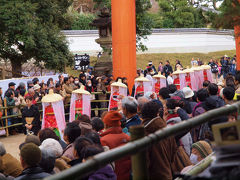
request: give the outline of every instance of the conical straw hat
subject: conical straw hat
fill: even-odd
[[[146,78],[141,74],[141,76],[135,79],[135,82],[139,82],[140,81],[145,82],[149,82],[150,80]]]
[[[187,69],[184,70],[185,73],[190,73],[195,71],[187,66]]]
[[[178,70],[173,72],[172,74],[174,75],[181,74],[185,73],[185,72],[179,69]]]
[[[153,78],[160,78],[165,79],[167,78],[160,73],[162,72],[158,72],[158,74],[153,76]]]
[[[80,89],[78,89],[71,92],[73,93],[80,94],[84,94],[89,95],[91,94],[83,88],[85,88],[85,86],[81,85]]]
[[[211,66],[207,65],[202,65],[201,68],[205,70],[210,69],[211,69]]]
[[[50,93],[46,95],[42,98],[42,102],[48,103],[55,102],[63,100],[63,97],[61,95],[54,93],[52,89],[50,89],[49,92]]]
[[[120,87],[127,88],[127,87],[124,83],[123,84],[121,79],[118,79],[118,81],[111,84],[111,86],[115,86]]]

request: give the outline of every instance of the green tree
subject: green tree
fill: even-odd
[[[87,30],[96,29],[96,27],[91,26],[90,23],[92,23],[92,22],[95,18],[96,17],[92,14],[76,14],[76,15],[72,24],[72,30]]]
[[[142,43],[141,39],[147,39],[147,35],[149,35],[151,34],[151,30],[154,24],[153,20],[147,11],[151,8],[151,5],[150,0],[136,0],[136,30],[137,38],[136,36],[137,46],[137,50],[141,50],[143,51],[147,50],[147,47]],[[94,1],[96,4],[95,8],[99,10],[104,7],[106,7],[110,9],[111,11],[111,0],[94,0]]]
[[[41,61],[45,62],[45,67],[48,68],[62,71],[65,65],[72,62],[72,56],[69,51],[67,43],[64,36],[60,32],[60,30],[69,28],[70,24],[69,19],[65,15],[70,4],[68,0],[11,0],[0,0],[0,58],[6,60],[10,60],[12,67],[14,77],[20,76],[21,72],[21,65],[31,58],[35,59],[37,64]]]
[[[194,7],[193,6],[188,0],[159,0],[160,11],[159,13],[163,20],[163,27],[166,28],[186,28],[205,27],[206,22],[201,9],[198,9]]]
[[[234,29],[232,28],[236,25],[240,25],[240,2],[237,0],[224,0],[224,1],[219,9],[220,10],[220,14],[216,17],[215,24],[217,28]]]

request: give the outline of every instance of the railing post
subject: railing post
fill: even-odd
[[[136,154],[131,156],[132,168],[133,180],[147,180],[148,178],[148,173],[146,157],[146,151],[141,151]],[[145,136],[144,129],[144,127],[142,126],[132,126],[131,128],[130,126],[131,141],[134,141],[141,138]]]
[[[8,137],[9,136],[8,125],[8,118],[5,119],[6,135]],[[7,101],[5,97],[4,99],[4,107],[6,107],[5,110],[5,116],[7,117],[8,116],[7,111]]]

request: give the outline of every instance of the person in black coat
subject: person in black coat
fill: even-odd
[[[171,66],[169,61],[167,60],[164,67],[163,68],[163,74],[167,77],[169,72],[172,73],[173,73],[173,71],[172,66]]]
[[[28,96],[25,98],[27,106],[22,109],[22,118],[25,131],[25,135],[26,134],[33,131],[34,135],[37,135],[40,129],[41,129],[40,114],[38,109],[37,106],[36,106],[32,104],[32,97]],[[29,118],[33,118],[32,122],[26,122],[28,121],[27,119]]]

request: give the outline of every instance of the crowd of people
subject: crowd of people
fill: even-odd
[[[71,92],[75,89],[79,88],[81,84],[85,85],[87,91],[92,92],[101,92],[103,94],[95,95],[95,99],[109,99],[107,91],[110,91],[110,84],[115,81],[112,76],[94,77],[89,70],[85,73],[81,73],[78,78],[72,76],[68,77],[59,76],[59,81],[54,82],[50,78],[47,83],[41,82],[36,78],[28,82],[27,87],[22,83],[15,89],[15,82],[9,83],[9,88],[5,93],[4,97],[6,97],[8,106],[12,106],[21,104],[26,105],[21,111],[23,117],[27,114],[34,112],[35,116],[35,121],[31,128],[36,127],[36,131],[35,135],[27,135],[25,141],[19,146],[20,154],[20,162],[5,150],[4,145],[0,142],[0,168],[1,176],[8,179],[40,179],[62,171],[84,162],[93,156],[102,152],[124,145],[130,141],[129,127],[136,125],[140,125],[144,126],[145,134],[148,135],[166,127],[173,125],[204,113],[204,112],[230,104],[237,100],[240,94],[240,73],[227,73],[223,84],[219,85],[206,81],[202,82],[204,87],[195,92],[189,87],[178,90],[176,85],[168,83],[167,86],[160,89],[158,94],[152,93],[144,94],[135,98],[132,96],[123,97],[120,104],[117,109],[109,111],[92,112],[92,118],[84,114],[78,117],[75,121],[67,123],[63,133],[63,138],[56,134],[52,128],[41,128],[39,108],[40,108],[38,103],[45,94],[51,89],[63,96],[65,105],[70,103]],[[178,135],[164,139],[148,148],[146,153],[149,179],[155,179],[161,176],[161,179],[172,179],[175,173],[183,173],[192,166],[196,164],[213,152],[211,143],[214,139],[212,131],[212,125],[217,123],[226,122],[232,122],[237,120],[237,114],[233,114],[218,118]],[[123,180],[131,179],[132,174],[131,167],[131,158],[126,156],[88,175],[85,179],[114,179]],[[165,65],[161,69],[160,65],[157,70],[151,62],[143,73],[147,76],[151,76],[160,71],[167,77],[173,70],[168,60]],[[107,103],[99,103],[91,104],[92,107],[108,107]],[[19,113],[19,109],[10,109],[9,114]],[[23,129],[27,130],[29,125],[23,120]],[[118,77],[116,81],[120,78],[127,86],[127,79]],[[178,69],[181,64],[179,60],[174,69]],[[12,118],[8,123],[15,123],[16,118]],[[142,71],[138,70],[139,76]],[[70,111],[65,108],[65,112]]]

